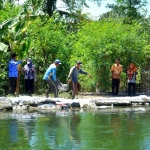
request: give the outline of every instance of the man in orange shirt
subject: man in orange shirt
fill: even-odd
[[[119,91],[120,78],[120,74],[122,71],[122,65],[120,65],[120,59],[116,59],[116,63],[114,65],[113,64],[111,68],[112,78],[112,95],[118,95]]]

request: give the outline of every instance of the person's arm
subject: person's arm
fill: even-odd
[[[88,74],[88,73],[84,71],[80,68],[79,71],[79,73],[84,74]]]
[[[115,72],[114,71],[114,65],[112,65],[111,69],[111,73]]]
[[[17,61],[18,65],[22,63],[22,60],[18,60],[20,61]]]
[[[46,80],[50,79],[50,78],[52,74],[52,69],[49,67],[46,71],[45,75],[44,76],[45,81]]]
[[[23,68],[24,73],[26,70],[27,72],[27,66],[26,64]]]
[[[81,69],[78,71],[82,74],[85,74],[91,78],[93,77],[88,73],[84,71]]]
[[[33,64],[31,70],[34,72],[36,72],[36,69],[34,65]]]
[[[120,74],[122,71],[122,64],[120,67]]]
[[[136,70],[135,75],[138,75],[138,70]]]
[[[52,76],[54,81],[56,81],[56,69],[55,67],[52,71]]]
[[[74,68],[73,66],[70,70],[69,74],[67,78],[67,79],[71,79],[71,76],[74,69]]]

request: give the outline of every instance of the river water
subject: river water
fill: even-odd
[[[0,112],[0,150],[150,150],[150,107],[134,107],[136,108],[127,107],[129,108],[121,107],[110,109],[86,110],[63,111],[46,112]]]

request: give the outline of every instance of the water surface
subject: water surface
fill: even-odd
[[[86,110],[74,111],[67,111],[41,112],[0,112],[0,150],[150,150],[150,107],[146,107],[126,108],[122,107],[120,108],[116,107],[112,109]]]

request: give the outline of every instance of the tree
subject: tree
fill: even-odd
[[[140,10],[144,7],[146,6],[147,2],[146,0],[117,0],[116,3],[117,4],[108,4],[107,7],[112,9],[112,13],[115,14],[116,14],[116,16],[125,18],[124,21],[124,22],[128,23],[132,23],[132,20],[136,20],[134,19],[138,20],[144,17],[143,16],[143,15]]]
[[[8,68],[7,69],[8,64],[7,64],[10,58],[10,55],[12,43],[16,44],[17,43],[17,39],[16,38],[14,42],[12,39],[12,32],[13,30],[18,28],[19,27],[15,28],[16,16],[19,15],[21,8],[20,6],[17,6],[13,4],[11,4],[7,2],[3,3],[1,0],[2,3],[0,3],[2,7],[2,9],[0,9],[0,43],[0,77],[0,81],[1,85],[0,94],[2,95],[6,95],[4,94],[8,93],[9,88],[8,87],[8,76],[7,78],[8,72],[7,74]],[[18,42],[19,44],[19,41]]]
[[[126,74],[127,65],[128,67],[129,62],[133,61],[134,62],[139,66],[143,63],[144,55],[143,51],[145,47],[146,45],[147,47],[147,39],[148,35],[143,32],[141,34],[141,31],[142,27],[136,21],[133,25],[123,24],[122,25],[122,20],[116,20],[110,19],[109,21],[107,20],[84,23],[82,27],[78,30],[76,41],[73,46],[73,51],[72,55],[71,60],[70,60],[72,64],[76,61],[74,60],[79,60],[83,61],[83,62],[85,70],[89,71],[90,74],[93,74],[93,81],[89,80],[85,79],[85,80],[81,78],[81,82],[87,80],[81,84],[85,86],[83,86],[86,91],[89,90],[91,91],[96,89],[96,84],[100,91],[109,91],[111,86],[111,78],[110,69],[116,58],[120,58],[121,60],[121,64],[123,65],[124,71]],[[123,80],[120,81],[125,81],[125,75],[123,74]],[[123,85],[123,82],[120,84]]]
[[[69,63],[71,52],[72,51],[71,46],[73,45],[73,41],[72,38],[76,35],[72,35],[74,34],[67,31],[67,27],[64,22],[59,20],[63,20],[62,19],[58,13],[52,15],[54,16],[50,18],[48,15],[40,17],[40,15],[38,18],[33,21],[29,28],[28,32],[30,39],[31,37],[31,42],[29,50],[26,54],[27,57],[31,57],[32,55],[33,61],[36,65],[37,75],[37,79],[36,86],[38,93],[43,93],[44,88],[43,90],[40,86],[44,84],[43,79],[43,75],[50,64],[54,62],[55,59],[59,59],[63,62],[62,63],[58,69],[58,77],[62,82],[66,82],[66,80],[68,73],[69,67]]]
[[[50,16],[52,16],[55,11],[59,12],[60,14],[60,15],[64,16],[62,15],[66,15],[68,16],[69,14],[74,12],[74,14],[77,10],[81,10],[84,7],[89,7],[86,2],[86,0],[62,0],[62,3],[63,1],[65,8],[66,6],[66,11],[59,9],[57,9],[56,4],[60,1],[56,0],[26,0],[25,5],[25,7],[27,7],[33,10],[37,9],[37,8],[45,13],[46,13]],[[96,2],[99,6],[101,2],[101,1],[102,0],[90,0],[94,2]]]

